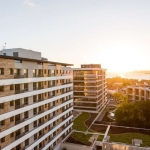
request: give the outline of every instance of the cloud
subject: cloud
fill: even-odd
[[[25,2],[24,3],[30,7],[35,7],[37,5],[35,4],[29,0],[25,0]]]

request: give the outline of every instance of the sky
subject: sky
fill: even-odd
[[[0,49],[2,49],[6,42],[6,48],[23,48],[41,52],[43,57],[47,58],[51,61],[56,61],[74,64],[74,67],[80,67],[80,64],[92,63],[96,63],[100,64],[109,71],[118,72],[137,70],[150,70],[150,0],[4,0],[0,0]]]

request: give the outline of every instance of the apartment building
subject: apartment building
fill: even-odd
[[[83,64],[82,63],[81,68],[73,68],[73,74],[74,92],[74,108],[75,110],[86,111],[92,111],[97,112],[103,108],[103,107],[107,102],[107,97],[106,80],[106,69],[102,69],[100,64]]]
[[[129,100],[132,101],[146,100],[150,100],[150,86],[142,85],[144,86],[128,86],[126,92],[127,95]]]
[[[48,61],[46,58],[42,58],[40,52],[39,52],[18,48],[14,49],[5,49],[0,52],[0,150],[50,150],[57,149],[60,143],[72,132],[73,104],[73,78],[71,66],[73,65],[64,63]]]

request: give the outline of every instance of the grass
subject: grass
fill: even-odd
[[[86,131],[87,129],[87,128],[84,123],[89,117],[90,119],[90,114],[86,112],[83,112],[82,114],[77,117],[74,121],[73,128],[75,130],[82,131]]]
[[[91,142],[89,142],[90,136],[91,138],[92,134],[87,134],[76,132],[74,132],[74,134],[73,132],[71,136],[80,141],[88,145],[89,147],[91,144]]]
[[[104,135],[99,135],[99,138],[98,136],[97,141],[102,141],[104,137]]]
[[[123,134],[111,134],[110,137],[110,141],[116,142],[120,142],[128,144],[132,144],[132,139],[141,139],[143,144],[140,145],[143,146],[150,146],[150,136],[148,135],[136,133],[125,133]]]

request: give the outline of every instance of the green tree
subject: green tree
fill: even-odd
[[[138,127],[150,128],[150,102],[148,101],[140,101],[132,103],[130,101],[130,103],[125,101],[124,102],[117,106],[115,113],[115,117],[116,121],[119,125],[131,126]]]

